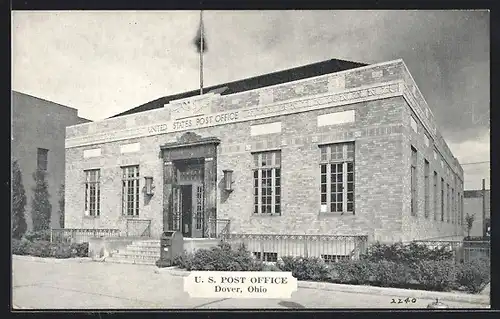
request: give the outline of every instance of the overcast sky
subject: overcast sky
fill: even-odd
[[[208,86],[334,58],[370,63],[375,63],[402,58],[405,62],[435,115],[438,126],[453,152],[461,163],[489,161],[490,144],[489,131],[490,84],[489,79],[489,13],[484,11],[204,11],[204,20],[209,50],[204,59],[204,83]],[[163,96],[199,88],[199,61],[193,42],[198,26],[199,11],[128,11],[120,12],[92,11],[40,12],[18,11],[13,13],[13,89],[78,109],[80,116],[93,120],[100,120]],[[489,189],[489,163],[473,165],[464,165],[466,189],[480,188],[482,178],[486,178]]]

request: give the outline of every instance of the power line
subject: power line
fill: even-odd
[[[464,165],[482,164],[485,163],[490,163],[490,161],[483,161],[481,162],[477,162],[465,163],[461,163],[459,164],[463,166]]]

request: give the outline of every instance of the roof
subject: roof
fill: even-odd
[[[482,198],[482,190],[464,190],[464,198]],[[490,190],[485,190],[486,196],[488,200],[490,195]]]
[[[275,72],[267,74],[204,88],[205,93],[216,90],[222,95],[227,95],[265,87],[299,80],[356,68],[368,65],[364,63],[355,62],[336,59],[332,59],[289,69]],[[181,93],[159,98],[139,106],[113,116],[112,118],[151,110],[163,107],[171,101],[187,98],[198,95],[201,91],[197,89],[192,91]]]

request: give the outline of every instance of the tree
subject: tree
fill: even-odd
[[[24,187],[22,181],[22,174],[16,159],[12,164],[12,218],[11,222],[12,232],[12,237],[18,239],[19,239],[23,236],[27,229],[25,214],[25,208],[27,200]]]
[[[468,236],[466,237],[470,238],[470,232],[472,228],[473,224],[475,220],[475,214],[470,215],[468,212],[465,217],[465,220],[466,224],[465,224]]]
[[[64,213],[65,197],[65,185],[63,184],[62,183],[59,192],[59,220],[60,228],[64,228],[64,217],[65,219]]]
[[[35,231],[46,230],[50,229],[52,207],[49,200],[48,185],[46,179],[46,172],[42,170],[38,170],[32,175],[36,183],[35,187],[33,189],[34,192],[31,209],[33,222],[33,230]]]

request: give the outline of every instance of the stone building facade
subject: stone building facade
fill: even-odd
[[[79,117],[76,109],[65,106],[19,92],[12,91],[12,121],[11,154],[12,160],[17,160],[22,174],[22,179],[27,198],[26,213],[28,229],[32,229],[31,208],[31,204],[35,182],[32,175],[38,166],[47,172],[46,176],[48,185],[49,199],[52,206],[52,227],[59,228],[59,189],[64,182],[65,176],[64,170],[65,166],[65,130],[67,126],[89,122],[88,120]]]
[[[127,233],[133,225],[149,225],[152,236],[158,237],[164,229],[179,229],[188,237],[206,237],[210,229],[209,220],[230,220],[231,233],[338,235],[366,235],[371,239],[391,242],[441,237],[462,236],[463,170],[436,128],[434,116],[402,60],[370,65],[351,65],[324,73],[313,71],[299,79],[282,75],[291,70],[279,73],[288,81],[232,92],[233,83],[222,85],[203,95],[191,94],[156,107],[141,108],[103,121],[70,126],[66,131],[66,228],[117,228]],[[318,65],[301,67],[316,71]]]

